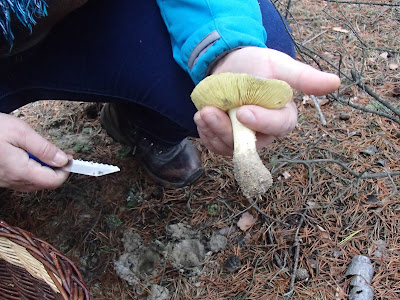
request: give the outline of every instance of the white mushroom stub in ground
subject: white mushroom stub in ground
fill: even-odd
[[[278,109],[283,107],[292,99],[293,93],[291,88],[286,82],[273,79],[267,79],[253,76],[248,74],[228,73],[221,73],[206,77],[195,87],[191,95],[192,100],[198,110],[200,110],[206,106],[215,106],[228,113],[230,117],[232,124],[234,139],[234,152],[233,157],[235,177],[243,193],[247,197],[252,198],[265,193],[272,185],[272,177],[269,171],[264,165],[257,152],[256,145],[256,136],[254,131],[246,127],[236,119],[236,115],[237,109],[243,105],[256,105],[270,109]]]

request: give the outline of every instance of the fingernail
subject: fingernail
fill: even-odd
[[[61,151],[58,151],[54,157],[53,159],[53,163],[58,166],[63,166],[68,162],[68,158],[66,154]]]
[[[218,120],[215,114],[211,113],[212,114],[207,114],[204,116],[203,117],[204,121],[210,126],[213,127],[218,125]]]
[[[251,124],[255,123],[256,119],[255,115],[250,110],[246,109],[241,109],[243,110],[239,110],[237,114],[238,119],[240,119],[240,121],[247,124]]]
[[[193,118],[195,122],[198,127],[203,128],[206,126],[204,121],[202,119],[200,115],[200,113],[196,113],[194,116],[194,118]]]

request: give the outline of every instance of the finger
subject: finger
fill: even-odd
[[[24,170],[23,174],[19,175],[24,177],[23,178],[33,186],[36,190],[49,189],[54,189],[60,186],[69,176],[69,172],[59,170],[55,170],[45,166],[43,166],[39,163],[31,159],[26,162],[26,166],[24,169],[18,168],[20,170]]]
[[[285,81],[295,89],[299,90],[307,94],[320,95],[332,93],[340,87],[340,80],[338,76],[329,73],[323,72],[301,62],[295,60],[286,54],[272,49],[267,49],[274,54],[269,56],[270,61],[269,65],[272,69],[271,71],[274,78]]]
[[[42,166],[38,163],[31,160],[29,161],[36,166],[28,166],[29,170],[26,179],[33,185],[39,189],[36,190],[48,189],[52,190],[57,188],[65,182],[69,176],[69,172],[58,170],[54,170],[50,168]]]
[[[68,158],[66,154],[51,143],[41,136],[30,127],[26,124],[18,127],[18,134],[13,135],[13,140],[9,142],[15,146],[24,150],[31,153],[43,162],[49,165],[56,167],[60,167],[65,166],[68,162]]]
[[[231,145],[227,145],[220,137],[211,130],[208,128],[202,129],[201,127],[197,127],[198,132],[201,139],[204,145],[211,151],[218,154],[231,156],[233,151],[233,149]]]
[[[237,117],[240,122],[247,127],[255,131],[265,135],[276,137],[280,137],[285,135],[293,130],[297,123],[297,110],[295,105],[293,102],[289,102],[284,108],[271,110],[262,108],[258,106],[250,105],[243,106],[238,109],[237,113]]]
[[[230,155],[232,151],[233,147],[233,139],[231,123],[229,118],[227,114],[218,109],[214,107],[205,107],[200,111],[195,114],[194,120],[198,128],[199,134],[202,140],[209,149],[216,153]]]
[[[217,154],[223,155],[232,156],[233,150],[232,148],[226,145],[217,137],[210,138],[204,135],[201,130],[202,129],[198,128],[199,135],[205,147],[211,151]]]
[[[27,153],[23,150],[12,145],[8,152],[7,160],[3,162],[2,169],[5,173],[1,181],[2,186],[24,192],[29,192],[47,189],[54,189],[61,185],[67,178],[69,173],[64,171],[56,170],[43,166],[37,162],[29,158]]]

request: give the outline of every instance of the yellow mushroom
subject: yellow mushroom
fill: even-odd
[[[256,137],[254,131],[246,127],[237,120],[236,116],[236,112],[239,107],[243,105],[256,105],[270,109],[278,109],[284,107],[291,99],[293,95],[291,87],[286,82],[273,79],[267,79],[253,76],[248,74],[228,73],[221,73],[206,77],[195,87],[191,95],[192,100],[198,110],[206,106],[215,106],[228,113],[230,117],[232,124],[234,140],[234,152],[233,157],[235,177],[244,195],[251,198],[265,193],[272,185],[272,176],[261,160],[256,149]]]

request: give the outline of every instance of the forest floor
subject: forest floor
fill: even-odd
[[[370,259],[375,271],[371,284],[376,299],[400,299],[400,203],[399,188],[400,125],[382,114],[397,115],[357,85],[360,80],[386,102],[399,111],[400,81],[400,7],[397,1],[378,1],[369,4],[339,3],[332,1],[293,1],[287,17],[298,45],[299,60],[335,73],[341,72],[342,86],[334,96],[316,98],[296,92],[295,97],[299,114],[298,125],[292,133],[260,151],[260,155],[274,176],[274,186],[252,205],[241,193],[234,178],[232,159],[210,153],[198,140],[193,140],[201,152],[206,174],[192,186],[178,189],[159,186],[150,179],[130,154],[130,149],[118,145],[102,130],[98,117],[102,104],[53,101],[40,101],[24,107],[13,113],[31,124],[37,131],[76,158],[117,165],[121,172],[97,178],[73,174],[59,189],[34,193],[2,192],[0,204],[0,217],[11,225],[20,227],[51,243],[73,261],[81,271],[94,299],[347,299],[351,280],[345,273],[354,255],[364,255]],[[243,215],[250,216],[250,228],[241,229],[237,223]],[[275,4],[284,13],[287,2]],[[350,75],[355,69],[359,77]]]

